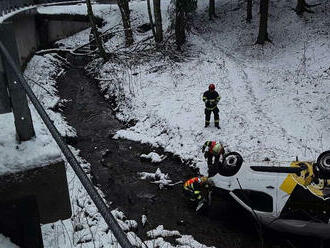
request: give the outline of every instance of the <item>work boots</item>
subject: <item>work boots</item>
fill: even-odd
[[[215,120],[215,127],[218,129],[220,129],[219,124],[219,120]]]

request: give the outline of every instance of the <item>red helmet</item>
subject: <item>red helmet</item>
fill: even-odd
[[[211,91],[215,90],[215,85],[214,84],[210,84],[209,87],[210,92]]]

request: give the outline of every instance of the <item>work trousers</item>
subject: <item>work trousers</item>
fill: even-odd
[[[210,124],[211,113],[213,112],[214,116],[214,120],[215,126],[219,126],[219,111],[218,107],[214,108],[213,110],[209,110],[205,108],[205,124],[208,125]]]
[[[212,153],[208,151],[205,152],[205,157],[207,157],[207,162],[208,166],[215,165],[215,166],[219,166],[220,160],[220,155],[215,155]],[[213,160],[214,157],[214,162]]]
[[[220,164],[220,155],[215,155],[207,151],[206,151],[204,156],[207,158],[208,170],[209,177],[211,177],[217,174],[219,169],[221,165]]]

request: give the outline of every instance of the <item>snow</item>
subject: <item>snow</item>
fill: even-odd
[[[31,103],[29,105],[36,135],[36,137],[28,141],[22,142],[19,144],[16,140],[16,132],[14,124],[14,118],[12,113],[4,114],[0,115],[0,175],[12,173],[35,168],[44,165],[61,160],[61,154],[59,149],[48,130]],[[54,77],[60,72],[56,67],[60,62],[49,54],[44,57],[38,56],[33,57],[27,67],[24,75],[35,94],[41,102],[45,109],[51,109],[61,100],[56,95],[56,91],[54,87],[55,83]],[[60,114],[52,111],[48,111],[49,116],[53,120],[55,125],[61,130],[67,130],[60,133],[65,136],[74,136],[76,131],[70,128]],[[39,70],[36,70],[38,65]]]
[[[207,246],[200,243],[195,240],[194,239],[191,235],[184,235],[181,237],[176,239],[176,240],[180,245],[181,243],[181,247],[194,247],[207,248]]]
[[[20,247],[16,245],[11,242],[9,238],[6,237],[0,233],[0,247],[3,248],[18,248]]]
[[[119,246],[114,236],[109,230],[107,225],[88,195],[81,183],[70,166],[66,163],[68,185],[70,196],[71,207],[73,213],[70,219],[42,226],[43,243],[45,247],[59,248],[79,246],[80,247],[106,247]],[[56,85],[56,77],[63,73],[60,67],[62,63],[55,54],[40,56],[34,56],[28,64],[24,73],[33,91],[44,107],[46,111],[61,134],[65,136],[76,136],[76,132],[66,121],[60,112],[55,113],[52,109],[58,104],[61,108],[63,102],[67,101],[67,99],[60,99],[57,94]],[[112,213],[120,222],[123,229],[128,230],[135,229],[137,224],[135,220],[127,220],[122,212],[113,209]],[[85,172],[90,175],[90,164],[79,157],[79,151],[72,147],[69,147],[80,163]],[[98,192],[103,195],[101,191]]]
[[[4,175],[27,170],[46,165],[52,162],[60,161],[61,159],[60,152],[45,126],[42,123],[40,118],[32,111],[32,117],[34,120],[34,126],[36,137],[28,141],[23,142],[19,144],[16,140],[16,132],[13,113],[1,114],[0,118],[0,175]]]
[[[147,236],[154,239],[153,240],[152,242],[148,241],[144,242],[148,247],[166,247],[170,248],[174,247],[169,243],[167,242],[162,238],[175,236],[181,236],[177,238],[176,237],[176,242],[180,244],[175,247],[182,248],[194,247],[197,248],[207,248],[207,246],[200,243],[195,240],[194,239],[191,235],[181,235],[179,231],[175,231],[165,230],[163,226],[164,225],[159,225],[157,228],[147,232]]]
[[[61,14],[80,15],[87,15],[87,10],[86,3],[77,3],[79,4],[72,5],[52,6],[41,6],[37,8],[37,12],[40,14],[55,15]],[[95,17],[96,16],[102,17],[105,10],[106,10],[110,7],[109,4],[93,4],[92,6]]]
[[[1,16],[0,17],[0,23],[2,23],[8,19],[16,15],[29,10],[31,11],[35,9],[35,6],[30,6],[26,7],[23,7],[9,13],[5,14]]]
[[[166,157],[165,155],[159,155],[159,154],[155,152],[151,152],[148,154],[141,154],[140,157],[151,161],[153,163],[159,163],[163,161]]]
[[[243,2],[217,2],[217,13],[221,17],[212,22],[208,21],[206,13],[208,2],[199,1],[193,27],[186,48],[192,55],[183,62],[171,62],[167,59],[152,59],[141,64],[120,67],[111,62],[105,63],[99,73],[99,77],[112,80],[99,82],[102,90],[111,94],[120,91],[117,117],[123,121],[136,120],[136,125],[116,133],[115,138],[124,138],[164,148],[166,152],[171,152],[178,155],[183,159],[192,160],[194,165],[200,169],[201,174],[207,175],[207,166],[200,149],[206,140],[222,141],[230,150],[241,153],[246,164],[261,163],[266,156],[274,163],[286,164],[295,159],[296,154],[301,160],[315,160],[319,153],[330,148],[330,117],[329,113],[330,95],[330,43],[326,10],[328,3],[324,1],[321,6],[313,9],[317,12],[313,15],[306,14],[302,19],[290,10],[294,3],[272,2],[270,7],[269,34],[273,42],[262,46],[254,45],[258,28],[257,13],[259,4],[254,5],[254,18],[251,24],[246,24]],[[201,98],[210,83],[216,83],[216,89],[222,97],[219,104],[221,131],[212,127],[204,129],[204,107]],[[132,2],[133,26],[137,26],[135,18],[139,17],[148,18],[144,6],[138,6],[138,2]],[[163,11],[164,31],[169,25],[167,12]],[[118,91],[113,88],[113,79],[121,84]],[[170,1],[162,1],[164,11]],[[221,181],[221,177],[215,176],[216,185]],[[116,20],[116,11],[108,20]],[[135,38],[139,40],[139,34],[135,33]],[[107,43],[108,50],[113,46]]]
[[[228,146],[230,150],[240,152],[245,160],[243,166],[261,162],[267,156],[273,164],[287,164],[298,155],[300,159],[315,160],[320,152],[330,149],[330,67],[330,42],[328,10],[329,1],[321,1],[321,5],[314,8],[315,15],[305,14],[302,19],[293,12],[294,2],[270,1],[269,34],[272,41],[264,46],[253,45],[256,39],[258,23],[257,19],[258,3],[254,4],[252,24],[245,24],[244,2],[217,1],[216,12],[221,17],[213,21],[208,21],[207,12],[208,1],[199,1],[192,29],[185,49],[191,56],[180,62],[155,57],[138,65],[106,63],[100,67],[99,76],[101,90],[109,95],[120,92],[117,117],[124,121],[135,120],[137,124],[127,129],[118,131],[115,137],[129,139],[159,147],[178,155],[183,159],[188,159],[207,176],[207,166],[200,149],[206,140],[218,140]],[[80,240],[89,240],[92,232],[98,245],[115,245],[112,235],[106,233],[106,225],[95,209],[88,204],[88,198],[72,171],[68,169],[70,191],[72,196],[74,219],[43,226],[43,231],[46,247],[71,247]],[[215,83],[217,90],[222,97],[219,104],[221,129],[217,131],[214,127],[204,128],[204,107],[201,98],[209,83]],[[102,29],[103,31],[120,23],[120,14],[116,5],[102,9],[94,8],[97,15],[105,19],[107,23]],[[139,25],[148,22],[148,18],[145,2],[135,1],[130,3],[133,29]],[[129,238],[141,247],[173,247],[161,237],[142,243],[133,231],[128,231]],[[61,41],[64,46],[73,47],[88,40],[89,31],[84,31],[77,36]],[[52,117],[63,133],[74,134],[60,115],[52,113]],[[176,240],[184,247],[204,247],[189,236],[184,235]],[[121,47],[123,42],[122,32],[106,43],[107,50]],[[169,4],[168,0],[162,2],[164,31],[169,27],[167,8]],[[136,228],[136,224],[117,215],[123,228],[127,230]],[[83,230],[75,232],[72,225],[74,221],[83,225]],[[151,34],[140,34],[134,33],[136,41],[141,40]],[[213,180],[217,186],[221,185],[223,177],[216,175]],[[51,102],[45,100],[49,107],[59,102],[54,95]],[[98,216],[95,226],[92,218],[82,216],[86,212],[90,216]],[[141,176],[156,178],[157,173],[143,174]],[[78,199],[84,199],[82,207],[77,206]],[[85,11],[83,6],[79,6],[77,13]],[[161,171],[161,165],[158,174],[168,180]],[[92,241],[83,245],[92,248]],[[46,61],[51,61],[53,57],[44,57]],[[88,171],[89,165],[85,162],[84,168]],[[310,0],[309,5],[317,2]],[[59,10],[65,13],[66,8]],[[52,8],[49,12],[56,12]]]
[[[49,224],[42,225],[42,232],[44,247],[58,248],[75,247],[93,248],[96,247],[120,247],[114,236],[110,231],[102,216],[100,214],[72,169],[68,164],[66,164],[68,185],[73,216],[69,219]],[[56,104],[60,104],[68,100],[58,98],[55,81],[56,77],[63,73],[60,68],[60,63],[55,54],[40,56],[34,56],[28,64],[24,74],[37,97],[43,105],[62,135],[76,136],[76,131],[68,125],[61,113],[55,113],[52,109]],[[153,244],[158,243],[170,248],[175,247],[165,241],[161,238],[151,239],[144,242],[133,232],[139,227],[138,221],[127,219],[122,211],[114,208],[111,212],[121,227],[127,234],[129,241],[138,247],[154,247]],[[69,147],[78,160],[85,172],[90,176],[90,164],[79,156],[80,151],[72,147]],[[164,182],[160,179],[165,179],[165,175],[159,170],[155,174],[160,175],[159,183]],[[146,221],[146,216],[142,218],[143,226]],[[104,194],[97,188],[101,196]],[[195,242],[193,239],[188,242]],[[195,246],[198,248],[204,246]]]
[[[160,189],[164,188],[165,185],[171,186],[172,180],[169,179],[168,175],[161,172],[160,168],[157,168],[156,172],[155,173],[141,172],[139,174],[141,179],[144,180],[148,179],[152,179],[155,180],[151,183],[158,184]]]
[[[40,8],[48,6],[48,8],[49,6],[52,10],[51,5],[53,8],[60,7],[62,6],[57,6],[55,5],[62,4],[70,4],[69,6],[74,3],[78,3],[82,1],[67,1],[69,2],[53,3],[47,3],[35,5],[33,5],[25,7],[21,7],[10,12],[5,14],[1,13],[0,14],[0,23],[1,23],[14,16],[21,13],[28,11],[34,11],[39,5],[40,7]]]
[[[180,233],[178,231],[174,231],[164,230],[164,229],[163,225],[159,225],[157,228],[148,232],[147,231],[147,236],[150,238],[164,237],[175,236],[180,236]]]
[[[34,93],[47,111],[47,113],[59,131],[62,136],[72,137],[76,136],[76,131],[71,127],[67,123],[60,113],[51,110],[57,105],[62,106],[66,99],[60,99],[57,93],[57,89],[55,88],[56,82],[56,78],[62,75],[63,71],[59,67],[62,63],[57,57],[59,56],[51,53],[43,56],[34,55],[27,65],[24,75]]]

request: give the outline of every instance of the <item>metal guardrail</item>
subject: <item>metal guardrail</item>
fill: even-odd
[[[126,234],[121,228],[102,198],[95,188],[93,184],[87,176],[77,160],[73,154],[64,141],[59,132],[54,125],[48,115],[35,95],[24,78],[17,64],[4,45],[2,41],[0,41],[0,54],[3,60],[8,66],[8,71],[15,76],[14,83],[19,82],[19,83],[26,93],[37,111],[55,140],[70,165],[93,201],[107,224],[119,243],[123,248],[132,248],[134,247],[129,241]]]
[[[34,0],[0,0],[0,16],[7,14],[20,8],[29,6],[34,4]]]
[[[77,0],[0,0],[0,16],[2,16],[11,12],[17,10],[21,8],[35,5],[40,4],[50,3],[67,2],[74,2]]]

